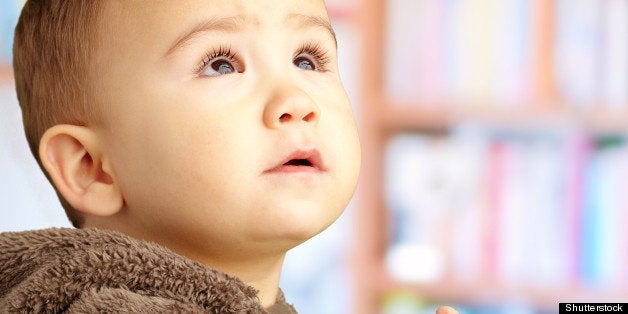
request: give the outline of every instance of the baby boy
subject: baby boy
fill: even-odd
[[[360,148],[350,105],[338,73],[336,41],[323,0],[280,1],[189,0],[183,1],[34,1],[26,2],[15,33],[14,62],[16,85],[29,145],[54,186],[73,224],[86,230],[56,230],[16,235],[2,240],[5,247],[28,243],[29,255],[49,260],[28,268],[31,274],[40,276],[38,270],[55,263],[50,242],[62,242],[54,247],[67,255],[58,257],[60,264],[75,259],[96,242],[123,242],[125,247],[156,243],[174,252],[160,259],[200,263],[216,271],[202,276],[229,274],[229,280],[254,288],[259,305],[239,299],[239,304],[220,304],[214,294],[228,294],[212,286],[191,289],[185,297],[173,296],[174,302],[143,278],[152,274],[123,271],[124,276],[108,275],[97,283],[68,273],[62,283],[79,285],[78,291],[38,302],[20,288],[33,281],[24,271],[0,287],[3,310],[14,306],[56,311],[71,307],[76,300],[100,298],[99,294],[124,294],[127,299],[138,298],[149,307],[168,309],[176,306],[218,311],[251,311],[271,307],[281,299],[278,284],[285,252],[325,229],[340,215],[354,192],[360,165]],[[180,285],[194,285],[189,278],[160,273],[159,281],[182,281]],[[204,302],[194,301],[195,294],[206,294]],[[144,268],[151,260],[127,265]],[[99,259],[125,259],[112,254]],[[122,253],[134,255],[139,248]],[[35,244],[47,249],[34,251]],[[49,285],[45,276],[37,278]],[[81,247],[76,252],[67,246]],[[24,252],[14,256],[23,259]]]
[[[91,312],[294,312],[277,288],[285,252],[327,228],[343,211],[355,189],[360,165],[360,149],[351,107],[338,74],[336,38],[322,0],[272,1],[225,0],[147,1],[112,0],[106,1],[28,0],[16,28],[14,55],[16,86],[27,138],[36,159],[54,186],[70,220],[78,229],[53,229],[0,235],[0,311]]]

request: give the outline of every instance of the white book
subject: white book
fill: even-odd
[[[555,49],[554,53],[555,69],[559,91],[565,99],[579,107],[592,107],[599,100],[598,83],[601,79],[600,70],[599,46],[600,40],[600,5],[602,1],[594,0],[557,0],[555,34]]]
[[[526,104],[531,95],[532,84],[531,79],[532,34],[531,1],[525,0],[502,0],[497,2],[496,25],[496,34],[495,57],[496,71],[494,83],[495,102],[504,106],[520,105]]]
[[[542,287],[560,286],[567,283],[569,279],[569,265],[570,261],[569,250],[569,227],[566,223],[567,211],[564,205],[564,199],[567,186],[565,179],[564,158],[573,158],[573,156],[564,156],[562,147],[565,143],[563,138],[547,134],[530,142],[528,157],[530,164],[529,178],[527,187],[529,198],[529,205],[524,223],[527,227],[525,233],[526,243],[527,261],[524,274],[529,283]]]
[[[437,280],[442,276],[444,269],[444,249],[439,242],[440,227],[443,210],[439,203],[439,197],[434,194],[434,186],[430,184],[435,178],[445,174],[442,170],[435,167],[434,156],[438,153],[438,149],[428,137],[417,135],[402,135],[390,140],[386,155],[386,194],[387,204],[392,218],[393,238],[386,259],[386,265],[393,278],[400,281],[413,282],[429,282]]]
[[[505,155],[503,159],[504,165],[504,174],[498,206],[496,213],[498,234],[497,244],[497,270],[501,280],[513,284],[525,281],[525,270],[529,257],[526,248],[526,239],[529,226],[525,222],[528,214],[529,202],[527,191],[527,173],[529,173],[529,165],[526,160],[526,153],[525,146],[517,141],[508,141],[506,145]]]
[[[453,234],[451,253],[452,273],[458,280],[467,281],[481,280],[484,274],[485,242],[485,232],[487,220],[487,167],[489,140],[486,130],[472,126],[459,126],[453,132],[453,140],[458,148],[456,155],[457,159],[454,163],[458,168],[452,174],[458,178],[454,199],[456,203],[454,207],[452,222]]]
[[[459,21],[455,26],[452,40],[456,42],[457,50],[452,52],[457,59],[457,67],[454,71],[456,78],[452,87],[456,97],[464,103],[473,105],[490,103],[495,95],[494,85],[496,78],[496,63],[497,29],[502,26],[497,24],[497,10],[499,1],[494,0],[460,1],[458,9]]]
[[[624,110],[628,110],[628,1],[624,0],[607,0],[603,2],[603,27],[602,31],[603,33],[601,54],[602,54],[603,77],[601,81],[602,102],[610,108]]]
[[[417,92],[420,79],[420,74],[422,70],[420,64],[421,55],[420,34],[426,30],[421,30],[421,9],[422,5],[426,0],[414,1],[416,0],[391,0],[386,2],[386,8],[385,27],[383,71],[384,79],[384,91],[387,97],[402,103],[410,99],[415,99],[419,96]]]

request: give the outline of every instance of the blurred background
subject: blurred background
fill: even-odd
[[[556,313],[560,302],[620,302],[628,299],[628,211],[628,0],[327,0],[329,10],[338,38],[341,75],[356,112],[363,148],[363,167],[359,188],[347,211],[333,227],[289,253],[280,286],[301,313],[432,313],[439,304],[453,305],[463,313]],[[55,196],[27,148],[10,70],[12,34],[23,0],[0,1],[0,148],[0,232],[69,225]]]

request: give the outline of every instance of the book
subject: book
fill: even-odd
[[[601,24],[602,22],[600,50],[602,66],[601,72],[602,78],[600,81],[599,87],[601,94],[601,102],[611,110],[626,110],[628,107],[628,1],[622,0],[606,0],[601,2]]]
[[[579,108],[590,108],[595,105],[599,97],[599,87],[597,82],[601,80],[599,50],[601,22],[600,6],[603,1],[593,0],[557,0],[555,13],[554,60],[555,70],[559,91],[565,101]]]

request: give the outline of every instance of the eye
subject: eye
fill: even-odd
[[[230,48],[222,47],[212,53],[208,53],[198,66],[196,71],[199,76],[207,76],[212,77],[234,73],[243,71],[242,67],[238,61],[236,54],[232,52]]]
[[[325,50],[321,46],[317,44],[313,44],[309,43],[302,46],[295,55],[293,59],[293,63],[298,69],[302,70],[306,70],[323,72],[327,71],[327,66],[330,60],[330,58]]]
[[[305,57],[298,57],[293,61],[294,65],[303,70],[315,70],[316,68],[315,63],[307,58]]]
[[[211,76],[217,76],[226,74],[230,74],[235,72],[235,66],[233,65],[227,60],[221,58],[210,62],[209,64],[203,72],[204,75]]]

